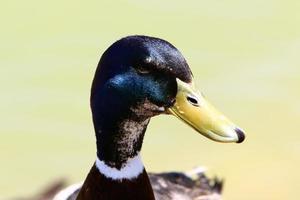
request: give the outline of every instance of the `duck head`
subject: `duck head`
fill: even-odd
[[[174,115],[204,136],[218,142],[234,142],[239,143],[243,141],[245,137],[243,131],[230,121],[222,114],[215,109],[203,96],[200,91],[196,88],[191,71],[186,61],[180,52],[171,44],[164,40],[156,38],[144,36],[128,36],[114,43],[105,51],[100,60],[93,81],[91,92],[91,106],[95,131],[97,140],[98,158],[103,161],[108,165],[117,168],[121,168],[123,163],[129,158],[133,157],[140,151],[145,131],[151,117],[161,114],[170,114]]]

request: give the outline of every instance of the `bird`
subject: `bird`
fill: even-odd
[[[53,199],[58,200],[120,200],[162,200],[181,199],[186,200],[217,199],[223,183],[219,180],[209,181],[202,172],[197,173],[197,178],[193,179],[185,174],[176,172],[155,174],[147,173],[140,156],[144,137],[150,119],[155,116],[165,114],[174,116],[191,127],[197,132],[214,141],[226,143],[242,143],[245,138],[245,132],[212,106],[196,86],[192,72],[185,58],[177,48],[167,41],[156,37],[140,35],[130,35],[122,38],[113,43],[102,55],[96,69],[91,89],[90,104],[96,140],[97,155],[96,160],[84,182],[62,192]]]

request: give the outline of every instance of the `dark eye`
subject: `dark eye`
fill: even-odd
[[[150,69],[147,67],[143,66],[139,66],[137,67],[136,68],[137,72],[141,74],[146,74],[150,73]]]
[[[199,106],[199,104],[197,98],[192,96],[187,96],[187,98],[188,102],[195,106]]]

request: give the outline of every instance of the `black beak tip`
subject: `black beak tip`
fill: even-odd
[[[245,139],[245,134],[241,129],[237,128],[235,128],[235,132],[236,132],[238,136],[238,139],[237,143],[242,143]]]

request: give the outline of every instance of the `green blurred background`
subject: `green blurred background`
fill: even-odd
[[[247,1],[229,0],[225,1],[211,0],[176,1],[172,0],[77,1],[43,1],[31,0],[27,1],[3,0],[1,4],[0,20],[1,24],[0,39],[0,154],[1,161],[0,180],[0,199],[16,196],[24,196],[35,193],[50,182],[61,177],[66,177],[73,183],[84,179],[96,157],[95,142],[89,106],[89,93],[92,77],[101,54],[112,43],[121,37],[133,34],[143,34],[164,38],[180,49],[188,61],[201,89],[211,101],[230,118],[247,131],[247,140],[242,144],[222,144],[209,141],[173,117],[161,116],[152,120],[147,132],[143,148],[143,158],[148,171],[189,170],[196,166],[207,166],[209,175],[217,175],[226,179],[224,195],[225,200],[267,200],[298,199],[300,183],[300,139],[299,128],[300,106],[299,102],[300,94],[300,2],[289,0],[257,0]]]

